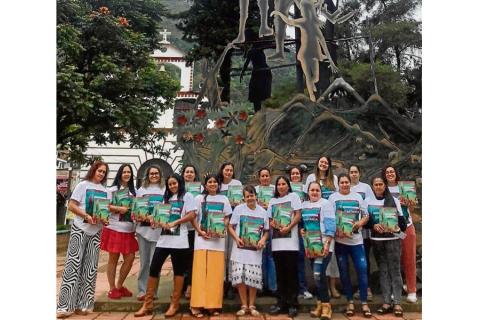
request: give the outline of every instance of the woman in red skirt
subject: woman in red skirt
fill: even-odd
[[[108,225],[102,231],[100,249],[109,252],[109,257],[107,269],[107,276],[110,288],[107,296],[111,299],[119,299],[122,297],[131,297],[133,293],[123,286],[125,280],[132,267],[136,251],[139,249],[137,241],[135,237],[133,221],[130,218],[129,201],[131,197],[135,197],[136,193],[134,186],[132,168],[129,164],[122,164],[117,173],[112,186],[109,190],[111,194],[112,203],[110,207],[111,214]],[[117,281],[115,285],[116,269],[120,254],[123,254],[123,263]]]

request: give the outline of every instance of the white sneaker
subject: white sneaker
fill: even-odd
[[[60,310],[56,312],[56,317],[60,319],[66,318],[74,314],[72,313],[74,312],[69,312],[64,310]]]
[[[306,299],[312,299],[313,297],[313,296],[310,292],[306,291],[303,293],[303,298]]]
[[[406,299],[407,301],[411,303],[415,303],[417,302],[417,298],[416,293],[409,293]]]

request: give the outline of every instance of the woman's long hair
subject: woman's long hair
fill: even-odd
[[[222,164],[219,171],[217,175],[218,176],[217,178],[219,181],[219,187],[224,181],[223,170],[227,165],[231,165],[233,170],[232,179],[236,178],[235,177],[235,171],[234,173],[235,168],[233,163],[231,162],[226,162]]]
[[[374,176],[371,180],[371,186],[373,191],[373,186],[375,178],[376,179],[381,179],[385,185],[385,189],[383,194],[381,198],[378,198],[374,191],[374,194],[377,200],[381,200],[384,199],[384,207],[392,207],[396,208],[396,204],[392,195],[389,190],[386,178],[385,178],[381,176]]]
[[[131,176],[128,182],[127,183],[128,188],[130,192],[133,196],[136,196],[136,191],[134,185],[134,177],[132,168],[130,164],[122,164],[118,170],[114,179],[112,186],[116,186],[119,191],[120,189],[122,180],[122,176],[124,168],[127,167],[129,168],[131,172]]]
[[[381,173],[381,177],[385,180],[383,181],[388,182],[387,178],[386,177],[386,171],[388,168],[392,168],[395,172],[396,177],[395,180],[396,183],[401,180],[400,177],[398,170],[393,166],[392,165],[388,165],[384,167],[383,166]],[[387,186],[388,189],[388,184],[386,184]]]
[[[170,191],[168,184],[168,180],[172,178],[176,180],[177,180],[178,185],[177,200],[182,201],[186,191],[184,179],[178,174],[176,173],[173,174],[168,176],[165,180],[166,189],[164,195],[164,201],[165,203],[169,203],[169,199],[175,194]]]
[[[158,184],[161,189],[163,187],[162,172],[159,166],[154,164],[147,168],[144,178],[142,186],[147,189],[150,185],[149,174],[151,170],[152,169],[154,168],[158,170],[159,172],[159,180]]]
[[[281,179],[285,180],[288,186],[288,193],[291,193],[292,191],[292,190],[289,179],[287,177],[283,176],[279,176],[276,180],[275,182],[275,186],[274,197],[279,199],[280,195],[277,189],[277,185],[280,179]]]
[[[318,164],[321,158],[326,158],[328,162],[328,169],[325,175],[324,182],[324,186],[331,190],[335,190],[335,187],[333,175],[332,162],[330,157],[321,155],[318,159],[316,164],[317,164],[315,173],[316,181],[320,183],[321,179],[320,174],[320,170],[318,166]]]
[[[221,185],[219,181],[219,177],[215,174],[207,174],[204,179],[204,189],[202,193],[203,195],[204,193],[204,202],[206,202],[206,198],[208,195],[209,194],[207,188],[207,182],[212,178],[214,178],[217,182],[217,195],[220,191],[220,185]]]
[[[104,177],[100,183],[103,185],[105,185],[107,181],[108,177],[109,169],[108,164],[100,160],[96,160],[90,167],[84,179],[85,180],[92,182],[94,176],[98,168],[103,165],[106,167],[106,172],[104,176]]]

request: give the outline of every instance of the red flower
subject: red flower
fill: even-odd
[[[200,110],[202,109],[196,111],[196,117],[200,118],[201,119],[205,117],[207,113],[206,112],[205,110]]]
[[[241,145],[245,144],[244,143],[244,139],[241,135],[237,135],[235,138],[235,143]]]
[[[198,133],[193,136],[193,137],[195,141],[199,143],[203,143],[204,139],[205,141],[205,137],[202,133]]]
[[[128,20],[124,17],[119,17],[119,20],[118,18],[120,25],[125,26],[129,26]]]
[[[225,123],[225,119],[224,121],[222,118],[220,118],[216,120],[215,123],[216,128],[220,129],[224,127]]]
[[[248,113],[245,111],[243,111],[239,113],[239,120],[244,121],[246,121],[248,118]]]
[[[110,13],[108,7],[102,6],[104,7],[100,7],[99,10],[100,13],[105,15]]]
[[[181,126],[184,126],[188,121],[187,117],[184,115],[179,115],[181,116],[177,117],[177,124]]]

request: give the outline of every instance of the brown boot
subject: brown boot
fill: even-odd
[[[321,311],[322,309],[321,316],[321,320],[330,320],[332,315],[332,311],[331,304],[329,303],[321,303]]]
[[[144,302],[142,306],[134,315],[134,317],[142,317],[146,315],[151,315],[153,312],[153,303],[155,292],[157,288],[159,280],[159,278],[157,277],[153,277],[149,276],[148,279],[147,284],[147,288],[144,300]]]
[[[174,286],[171,301],[171,303],[168,309],[165,314],[165,317],[172,317],[176,314],[179,309],[179,302],[181,295],[182,290],[184,281],[184,276],[174,276]]]
[[[317,301],[317,304],[315,309],[311,311],[310,310],[310,315],[313,317],[320,317],[320,316],[322,312],[322,305],[321,301]]]

